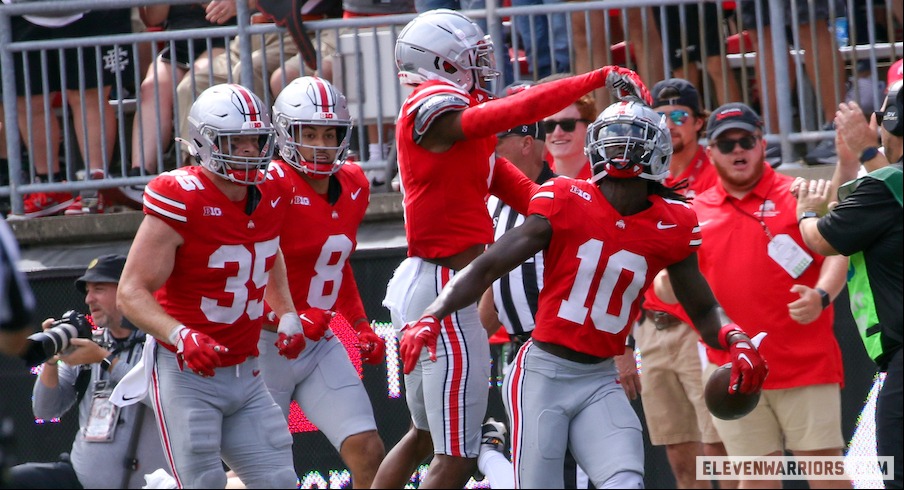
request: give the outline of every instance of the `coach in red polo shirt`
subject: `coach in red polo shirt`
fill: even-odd
[[[786,449],[798,456],[842,456],[841,405],[840,389],[843,383],[841,352],[833,331],[834,317],[831,300],[843,289],[848,261],[842,257],[823,257],[806,248],[799,232],[796,202],[788,190],[793,178],[776,172],[764,161],[766,146],[762,131],[762,120],[751,108],[738,102],[719,106],[710,116],[707,127],[707,153],[719,176],[719,183],[697,196],[693,203],[704,238],[698,253],[700,269],[728,316],[752,336],[760,332],[769,332],[759,349],[771,368],[758,407],[738,421],[713,420],[730,456],[782,455]],[[709,362],[704,379],[719,365],[729,360],[707,347]],[[849,481],[810,481],[810,488],[850,487]],[[781,481],[756,481],[757,485],[770,483],[781,489]]]

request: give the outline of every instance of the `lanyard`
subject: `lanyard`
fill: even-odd
[[[764,212],[765,204],[768,200],[768,196],[771,191],[774,181],[773,181],[765,194],[761,208],[760,217],[759,217],[747,212],[739,207],[729,195],[728,201],[738,212],[758,222],[763,229],[765,234],[770,242],[775,238],[762,218]]]

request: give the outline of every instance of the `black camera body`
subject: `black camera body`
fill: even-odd
[[[34,334],[28,337],[29,344],[25,353],[21,356],[29,366],[33,367],[42,364],[52,357],[71,348],[70,339],[77,338],[94,339],[92,327],[86,316],[73,310],[69,310],[59,319],[54,321],[51,328]]]

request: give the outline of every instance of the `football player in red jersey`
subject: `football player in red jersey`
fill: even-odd
[[[264,297],[280,319],[281,353],[295,357],[304,345],[303,332],[289,292],[284,261],[279,248],[279,236],[290,197],[264,177],[272,158],[275,134],[268,113],[259,98],[242,86],[222,83],[201,92],[188,115],[191,139],[187,143],[198,164],[161,174],[149,183],[144,194],[144,218],[132,244],[116,297],[124,314],[162,346],[148,360],[153,371],[151,396],[165,452],[179,488],[222,488],[227,484],[222,462],[228,464],[248,487],[295,488],[297,480],[291,447],[292,439],[278,406],[269,394],[260,373],[257,347],[264,318]]]
[[[416,331],[402,327],[416,319],[449,279],[481,253],[493,239],[493,226],[484,201],[490,192],[524,214],[535,185],[507,160],[495,157],[496,134],[520,124],[529,124],[560,110],[593,89],[605,86],[608,76],[619,80],[621,89],[649,96],[635,72],[613,65],[539,86],[508,97],[493,99],[483,88],[500,73],[495,69],[492,40],[470,19],[457,11],[441,9],[424,12],[409,23],[398,36],[395,54],[401,83],[415,87],[402,106],[395,129],[409,256],[395,272],[383,304],[389,308],[403,346],[413,341]],[[414,361],[405,366],[406,395],[413,425],[383,461],[373,486],[387,488],[403,486],[423,459],[435,454],[422,487],[461,488],[474,473],[481,440],[481,425],[487,405],[490,358],[487,335],[480,323],[475,304],[469,304],[445,320],[442,346],[436,363]]]
[[[263,377],[274,399],[288,418],[291,401],[295,400],[308,419],[327,436],[350,470],[355,488],[369,488],[385,453],[384,445],[378,434],[371,403],[362,382],[343,345],[329,329],[330,315],[319,312],[336,311],[343,315],[358,334],[362,360],[374,364],[383,363],[385,343],[372,329],[366,315],[349,260],[356,247],[357,231],[367,208],[370,194],[368,181],[359,165],[345,165],[352,123],[345,96],[326,80],[314,77],[300,77],[288,84],[274,102],[273,117],[281,159],[274,160],[269,171],[269,178],[283,181],[294,190],[281,232],[281,244],[294,304],[301,313],[308,345],[297,359],[291,360],[277,354],[275,346],[278,325],[265,321],[259,344]]]
[[[643,488],[644,457],[640,422],[618,383],[613,357],[624,353],[626,337],[638,312],[640,299],[659,270],[667,267],[673,281],[682,284],[675,292],[708,344],[733,352],[733,390],[751,392],[759,389],[768,369],[742,329],[722,319],[719,307],[697,265],[695,252],[701,240],[696,217],[681,195],[661,183],[667,176],[672,148],[665,120],[637,98],[629,97],[606,108],[589,127],[586,147],[593,166],[593,178],[587,182],[558,177],[544,183],[532,197],[525,224],[506,233],[482,255],[454,277],[411,329],[417,336],[399,351],[406,364],[419,358],[424,346],[433,359],[441,319],[477,299],[493,280],[543,249],[545,256],[544,281],[532,337],[519,351],[502,388],[511,426],[511,440],[516,488],[563,488],[563,456],[567,446],[597,488]]]

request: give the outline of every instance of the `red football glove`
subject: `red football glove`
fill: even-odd
[[[403,361],[404,374],[409,374],[414,368],[419,360],[423,346],[427,347],[431,361],[435,362],[437,360],[436,353],[436,347],[437,341],[440,331],[440,322],[435,316],[429,315],[425,315],[415,322],[409,323],[402,329],[402,336],[399,349],[400,355]]]
[[[299,316],[305,337],[316,342],[322,338],[330,327],[330,321],[335,315],[334,311],[315,308],[308,308],[300,313]]]
[[[385,341],[373,331],[370,325],[365,322],[361,322],[361,328],[357,330],[358,341],[362,361],[369,364],[382,364],[385,353]]]
[[[289,359],[295,359],[303,350],[306,344],[305,337],[298,314],[294,313],[286,313],[281,316],[279,322],[277,330],[278,334],[278,338],[275,345],[278,349],[279,354]]]
[[[179,325],[170,332],[169,337],[170,342],[176,346],[180,370],[185,364],[192,371],[202,376],[211,377],[215,375],[214,369],[222,365],[219,353],[228,353],[228,348],[219,344],[209,336],[187,327],[183,325]]]
[[[732,365],[731,378],[729,384],[729,393],[733,394],[739,391],[745,394],[751,394],[760,391],[768,372],[768,367],[765,361],[758,352],[757,348],[765,333],[758,334],[753,342],[737,324],[727,324],[719,331],[719,343],[729,351]]]
[[[622,100],[627,97],[632,96],[642,99],[648,105],[652,105],[652,97],[639,75],[635,72],[629,69],[618,66],[613,66],[607,74],[606,85],[616,100]]]

